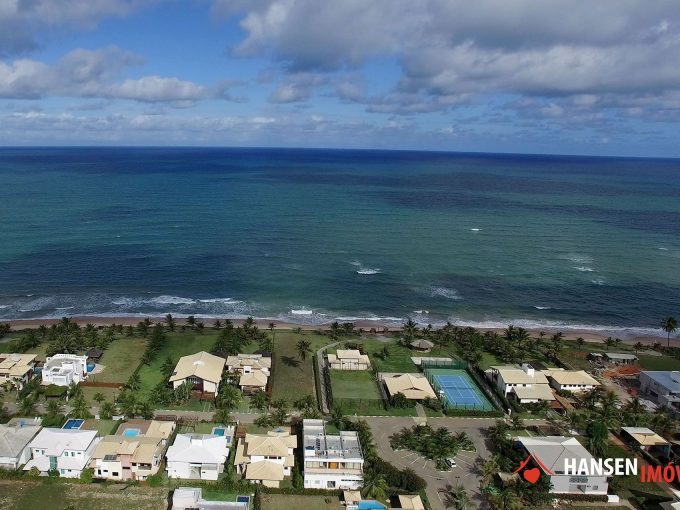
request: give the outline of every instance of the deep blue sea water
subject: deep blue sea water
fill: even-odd
[[[664,315],[680,313],[680,160],[665,160],[367,151],[248,149],[142,148],[0,148],[0,319],[58,317],[65,315],[191,314],[225,317],[254,316],[313,323],[325,323],[336,318],[400,320],[410,316],[423,323],[450,320],[461,324],[625,328],[655,328]]]

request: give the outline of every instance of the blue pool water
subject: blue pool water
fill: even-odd
[[[62,429],[80,429],[84,422],[84,420],[80,419],[70,419],[63,425]]]
[[[225,434],[225,429],[223,428],[213,428],[213,434],[219,436],[224,436]]]
[[[236,499],[236,502],[243,503],[247,503],[250,501],[250,497],[248,496],[242,496],[238,495]]]
[[[358,502],[358,510],[385,510],[387,507],[377,501],[373,500],[363,500]]]
[[[88,373],[92,371],[95,367],[96,365],[93,363],[88,363],[87,366],[87,371]]]
[[[139,435],[140,431],[139,429],[126,429],[123,434],[124,436],[129,437],[135,437]]]

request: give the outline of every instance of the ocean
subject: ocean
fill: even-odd
[[[176,148],[0,148],[0,320],[85,315],[193,315],[224,318],[250,316],[318,325],[336,320],[399,323],[408,316],[423,324],[448,321],[463,325],[595,329],[617,332],[659,333],[658,324],[665,315],[680,314],[680,160],[668,160],[391,151]]]

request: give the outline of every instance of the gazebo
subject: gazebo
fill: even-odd
[[[410,345],[413,349],[422,352],[429,352],[433,348],[434,344],[428,340],[422,339],[411,341]]]

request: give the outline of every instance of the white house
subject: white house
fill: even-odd
[[[676,411],[680,412],[680,371],[642,371],[639,376],[640,388],[640,392],[651,396],[658,403]]]
[[[521,367],[517,366],[491,366],[485,373],[487,378],[497,387],[497,391],[502,395],[508,398],[512,397],[521,403],[533,403],[543,401],[553,401],[555,398],[549,384],[547,377],[539,371],[537,371],[529,364],[523,364]]]
[[[363,467],[364,461],[357,432],[351,431],[345,431],[330,435],[326,433],[324,420],[312,419],[304,419],[303,424],[304,469],[304,488],[356,490],[361,488],[363,481]]]
[[[30,354],[0,353],[0,385],[8,381],[14,386],[20,389],[32,378],[34,372],[36,355]]]
[[[596,476],[590,475],[574,476],[565,472],[565,459],[575,466],[579,466],[583,458],[589,465],[593,457],[588,451],[576,438],[561,436],[535,436],[533,437],[518,437],[514,440],[526,450],[527,455],[531,455],[531,465],[538,468],[543,472],[542,476],[549,476],[551,484],[550,492],[554,494],[573,494],[606,495],[608,490],[607,476]]]
[[[87,355],[80,356],[73,354],[56,354],[47,358],[42,370],[42,385],[48,385],[53,384],[59,386],[68,386],[73,383],[78,384],[87,378]]]
[[[175,389],[188,381],[194,390],[214,395],[217,395],[225,363],[225,359],[203,351],[190,355],[181,357],[169,379]]]
[[[92,454],[99,441],[97,437],[97,431],[91,430],[43,428],[30,443],[31,459],[25,465],[23,470],[28,471],[35,467],[39,470],[41,475],[45,476],[52,470],[56,470],[61,477],[78,478],[89,462]]]
[[[359,350],[353,349],[344,350],[342,349],[338,349],[335,354],[329,353],[327,357],[329,368],[339,370],[368,370],[371,366],[368,355],[362,354]]]
[[[588,392],[601,384],[584,370],[549,369],[542,372],[548,379],[551,386],[559,391],[569,391],[573,393]]]
[[[41,429],[41,425],[31,422],[16,421],[12,424],[4,424],[0,425],[0,468],[11,469],[16,469],[27,462],[30,458],[30,451],[29,444]]]
[[[166,470],[169,478],[212,480],[217,480],[220,473],[224,472],[224,465],[229,455],[229,450],[232,443],[234,432],[234,427],[224,427],[224,435],[187,433],[177,435],[174,442],[168,449],[166,456]]]
[[[279,487],[281,482],[286,476],[290,476],[294,465],[294,450],[297,446],[297,437],[290,434],[290,430],[281,428],[264,434],[248,434],[238,442],[234,463],[238,474],[242,475],[246,479],[252,482],[262,484],[268,487]]]

